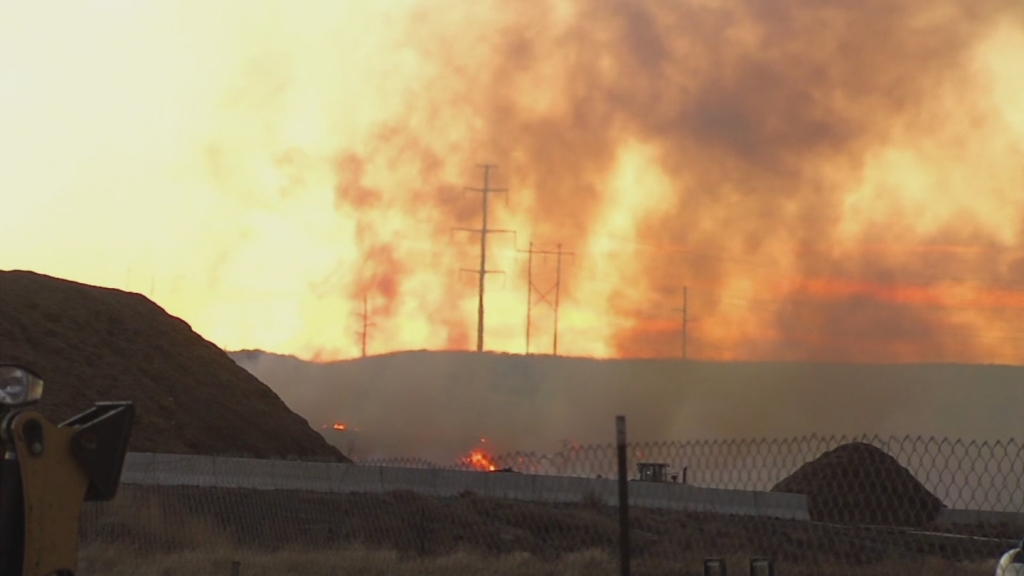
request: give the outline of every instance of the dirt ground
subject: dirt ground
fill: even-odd
[[[214,566],[241,559],[253,567],[247,574],[258,574],[263,567],[283,568],[287,562],[325,567],[347,566],[346,570],[284,570],[304,574],[441,574],[446,563],[465,562],[465,574],[615,573],[618,530],[617,508],[590,498],[577,504],[555,505],[486,498],[471,494],[446,499],[403,493],[338,495],[284,491],[127,486],[114,502],[88,505],[83,526],[83,573],[117,573],[118,567],[133,562]],[[965,528],[956,534],[914,532],[903,529],[827,525],[821,523],[636,509],[631,510],[631,547],[638,575],[698,574],[704,557],[731,558],[730,572],[745,573],[747,557],[770,556],[776,560],[780,574],[925,574],[974,575],[991,574],[996,559],[1019,538],[1019,527]],[[350,572],[351,563],[365,565],[369,556],[386,569]],[[572,572],[579,563],[587,564],[592,571]],[[483,570],[487,565],[506,567],[493,573]],[[423,571],[406,570],[418,564]]]
[[[130,443],[131,451],[219,455],[243,455],[259,458],[298,458],[337,461],[347,460],[302,418],[290,410],[273,391],[229,358],[219,347],[197,335],[184,321],[172,316],[142,295],[95,287],[28,272],[0,272],[0,360],[21,363],[40,373],[46,383],[39,410],[57,423],[90,407],[94,401],[134,401],[137,415]]]

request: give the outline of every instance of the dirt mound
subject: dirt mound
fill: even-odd
[[[808,496],[810,517],[815,521],[864,525],[921,527],[930,524],[943,506],[942,502],[932,494],[906,469],[893,457],[873,445],[858,442],[843,445],[806,464],[771,489],[775,492],[802,494]]]
[[[40,373],[46,383],[40,409],[50,419],[60,422],[102,400],[131,400],[136,404],[137,416],[130,443],[131,451],[200,454],[231,454],[262,458],[299,458],[343,461],[347,460],[302,418],[290,410],[273,391],[229,358],[221,349],[199,336],[183,321],[172,316],[142,295],[76,283],[29,272],[0,272],[0,359],[22,363]]]

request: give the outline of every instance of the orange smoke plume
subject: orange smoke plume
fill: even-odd
[[[531,352],[552,352],[558,298],[558,353],[594,357],[677,356],[681,351],[682,289],[688,287],[688,350],[692,358],[1024,362],[1019,344],[995,336],[1022,333],[1024,272],[1024,77],[1024,4],[1019,0],[863,0],[845,2],[682,0],[433,0],[390,2],[262,2],[256,7],[234,0],[213,11],[203,5],[157,0],[122,11],[62,7],[58,34],[50,10],[27,3],[0,22],[0,51],[18,84],[0,110],[0,146],[10,167],[0,173],[0,189],[23,190],[11,211],[36,214],[61,205],[65,210],[15,233],[36,239],[0,253],[0,266],[40,262],[80,279],[117,251],[123,257],[156,268],[157,301],[225,349],[261,349],[327,361],[395,350],[475,348],[483,210],[481,162],[498,165],[487,177],[488,198],[487,227],[516,234],[487,234],[485,350],[524,352],[526,302],[532,302]],[[65,237],[83,238],[69,253]],[[132,218],[119,218],[129,197]]]
[[[1024,203],[1007,201],[1024,188],[1018,153],[1024,144],[1024,110],[1024,84],[1010,78],[1013,47],[1024,47],[1024,20],[1016,0],[961,1],[929,0],[812,5],[787,0],[763,10],[755,4],[640,1],[548,0],[522,7],[488,2],[486,33],[464,33],[470,13],[423,11],[406,44],[431,63],[407,107],[394,114],[365,146],[337,155],[336,209],[359,212],[355,238],[363,259],[354,271],[347,261],[332,280],[354,300],[367,292],[378,296],[378,325],[389,335],[421,334],[435,347],[470,347],[475,326],[475,282],[457,272],[477,259],[478,236],[452,237],[451,226],[480,227],[480,197],[458,193],[465,186],[482,186],[479,161],[498,163],[489,186],[510,188],[508,201],[491,201],[490,226],[518,231],[517,238],[492,236],[488,264],[509,272],[505,285],[489,282],[486,348],[522,352],[526,257],[515,253],[531,239],[550,249],[559,242],[576,257],[561,263],[560,352],[592,356],[676,356],[679,349],[681,291],[690,286],[691,355],[710,359],[788,358],[884,361],[1021,359],[1016,348],[983,335],[1017,331],[1024,314],[1019,288],[1024,277]],[[534,311],[533,350],[545,351],[552,336],[550,297]],[[535,284],[553,283],[554,259],[533,258]]]

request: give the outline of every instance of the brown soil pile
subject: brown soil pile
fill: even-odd
[[[131,451],[214,455],[229,454],[259,458],[295,458],[340,461],[348,460],[287,406],[273,391],[229,358],[221,349],[199,336],[183,321],[172,316],[142,295],[90,286],[28,272],[0,272],[0,360],[23,364],[39,373],[46,383],[39,410],[56,423],[90,407],[94,401],[134,401],[137,410],[130,445]]]
[[[932,494],[907,470],[893,457],[873,445],[858,442],[843,445],[804,465],[791,475],[774,486],[772,491],[808,495],[810,516],[814,521],[863,525],[920,527],[932,523],[943,506],[942,502]]]

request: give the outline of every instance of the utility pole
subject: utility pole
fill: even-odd
[[[557,357],[558,337],[558,322],[559,304],[560,286],[561,264],[563,252],[562,251],[562,245],[559,243],[557,247],[557,259],[555,293],[554,318],[553,351],[553,355]]]
[[[366,294],[364,294],[363,301],[363,311],[361,315],[362,329],[359,333],[361,341],[361,355],[364,359],[367,354],[367,343],[368,327],[375,327],[375,324],[369,323],[368,304],[368,298]]]
[[[530,344],[531,320],[533,300],[532,260],[534,252],[532,240],[529,245],[528,258],[527,291],[526,337],[525,354],[529,356]]]
[[[490,270],[486,269],[487,239],[488,234],[501,233],[515,233],[511,230],[494,229],[488,228],[488,205],[489,195],[493,193],[505,193],[507,202],[507,189],[490,188],[490,172],[494,165],[486,164],[480,166],[484,171],[484,183],[483,188],[466,188],[465,191],[472,191],[482,193],[482,219],[481,228],[477,229],[455,228],[458,230],[480,234],[480,262],[478,270],[462,269],[463,272],[468,272],[477,274],[479,278],[478,287],[478,315],[477,338],[477,352],[482,352],[484,344],[484,313],[485,279],[487,274],[504,272],[496,270]]]
[[[556,250],[541,250],[535,249],[532,241],[528,251],[519,251],[528,253],[528,269],[526,339],[526,354],[530,354],[530,336],[532,320],[532,311],[535,304],[544,303],[550,305],[554,312],[553,354],[557,356],[558,334],[558,315],[560,304],[560,285],[562,256],[569,256],[574,258],[575,253],[562,251],[562,244],[557,244]],[[543,291],[533,283],[532,268],[533,254],[548,255],[553,255],[557,257],[556,270],[556,280],[554,285]],[[549,301],[548,296],[554,291],[554,301]],[[535,303],[533,295],[535,291],[540,296]]]
[[[682,314],[682,357],[685,361],[687,358],[687,339],[688,317],[687,307],[688,309],[687,287],[684,286],[683,291],[683,307],[680,309],[675,309],[672,311],[681,312]]]

